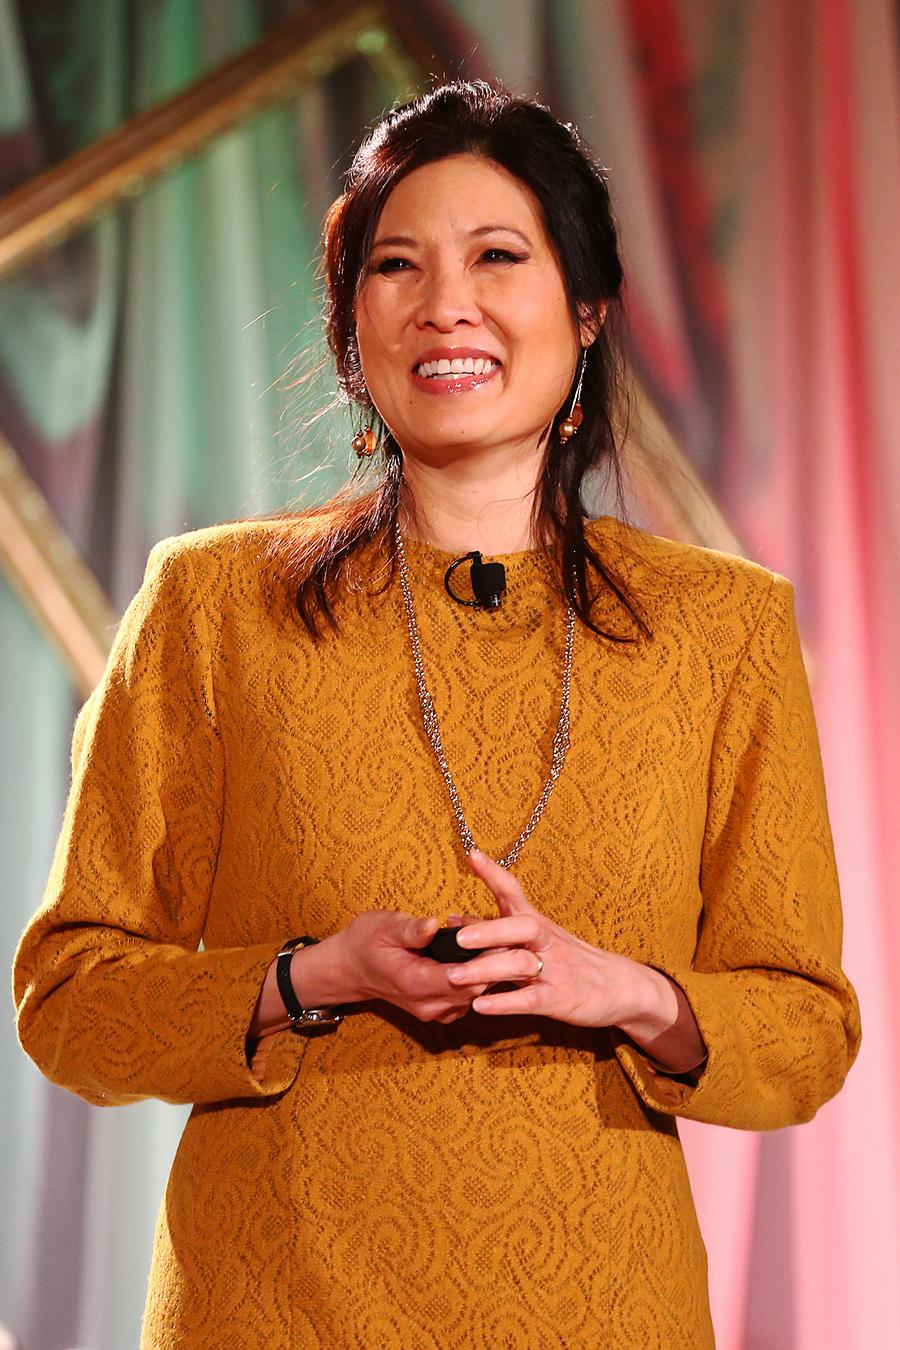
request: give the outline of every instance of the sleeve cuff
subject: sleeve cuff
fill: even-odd
[[[277,1095],[285,1091],[296,1078],[308,1041],[289,1029],[261,1038],[252,1057],[248,1061],[248,1033],[266,972],[282,945],[266,944],[245,949],[241,972],[236,972],[231,985],[227,1008],[223,1012],[227,1027],[227,1041],[221,1065],[222,1082],[215,1092],[216,1097],[264,1097]]]
[[[666,975],[682,989],[694,1015],[707,1052],[699,1064],[689,1070],[676,1074],[662,1068],[656,1060],[641,1048],[619,1027],[611,1026],[609,1030],[611,1043],[617,1058],[645,1104],[655,1110],[667,1114],[676,1114],[701,1093],[713,1056],[715,1032],[691,992],[691,972],[652,961],[653,968]]]

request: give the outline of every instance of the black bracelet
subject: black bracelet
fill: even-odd
[[[343,1013],[327,1008],[307,1009],[303,1008],[296,996],[291,979],[291,963],[295,948],[316,945],[319,940],[307,935],[291,938],[285,942],[276,960],[276,980],[280,994],[293,1030],[298,1031],[317,1026],[336,1027],[343,1019]]]

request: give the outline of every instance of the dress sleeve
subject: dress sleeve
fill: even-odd
[[[197,567],[183,541],[169,541],[153,549],[143,585],[122,620],[104,677],[79,714],[73,739],[71,790],[43,901],[20,940],[12,970],[18,1033],[23,1048],[48,1078],[96,1105],[117,1105],[153,1096],[174,1103],[206,1103],[233,1098],[271,1096],[286,1089],[298,1071],[306,1040],[290,1032],[278,1035],[267,1056],[264,1082],[248,1066],[246,1038],[264,975],[277,950],[270,941],[256,946],[199,950],[216,868],[223,804],[223,754],[216,718],[209,629]]]
[[[738,1129],[769,1130],[806,1122],[839,1091],[858,1052],[861,1038],[859,1000],[841,968],[842,912],[817,731],[794,613],[794,592],[789,580],[776,575],[733,677],[716,728],[710,770],[708,811],[701,860],[702,919],[691,968],[653,962],[685,991],[705,1044],[707,1059],[698,1071],[682,1080],[654,1071],[650,1060],[619,1027],[609,1029],[615,1052],[644,1103],[657,1111]]]

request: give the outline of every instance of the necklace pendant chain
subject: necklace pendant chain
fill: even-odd
[[[437,715],[425,676],[418,630],[409,581],[408,568],[399,520],[395,520],[395,530],[400,578],[406,612],[418,696],[424,728],[445,784],[455,816],[462,847],[466,853],[475,846],[443,748]],[[496,860],[500,866],[509,869],[517,860],[522,847],[534,831],[542,815],[553,788],[562,770],[570,744],[570,698],[575,616],[571,605],[567,605],[562,690],[559,720],[552,744],[551,766],[545,784],[528,820],[512,847],[504,857]]]

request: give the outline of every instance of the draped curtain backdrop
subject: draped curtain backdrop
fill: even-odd
[[[900,869],[900,845],[887,809],[900,800],[900,614],[890,585],[900,572],[900,388],[892,370],[900,344],[900,113],[897,14],[891,0],[492,0],[428,0],[417,7],[442,28],[464,74],[497,75],[575,121],[610,174],[624,244],[637,365],[646,386],[755,559],[791,577],[808,652],[845,910],[844,964],[861,997],[863,1046],[842,1093],[805,1126],[758,1135],[683,1122],[680,1127],[709,1258],[714,1325],[721,1350],[837,1350],[886,1345],[900,1318],[898,1100],[890,1069],[900,1058],[896,982],[900,937],[887,883]],[[315,261],[317,228],[351,138],[395,93],[363,60],[304,88],[297,100],[259,116],[0,285],[0,425],[121,610],[136,588],[150,544],[171,532],[326,495],[346,476],[348,427],[337,413],[309,423],[331,392],[328,378],[299,386],[289,373],[296,355],[319,350]],[[29,1350],[113,1350],[136,1344],[155,1213],[186,1113],[157,1101],[103,1112],[49,1085],[17,1050],[9,1008],[0,1035],[3,1226],[0,1236],[0,1318]],[[0,191],[7,191],[193,79],[303,6],[274,0],[0,0]],[[6,584],[0,580],[1,831],[8,888],[0,932],[7,954],[39,900],[65,796],[75,699],[66,674]]]

